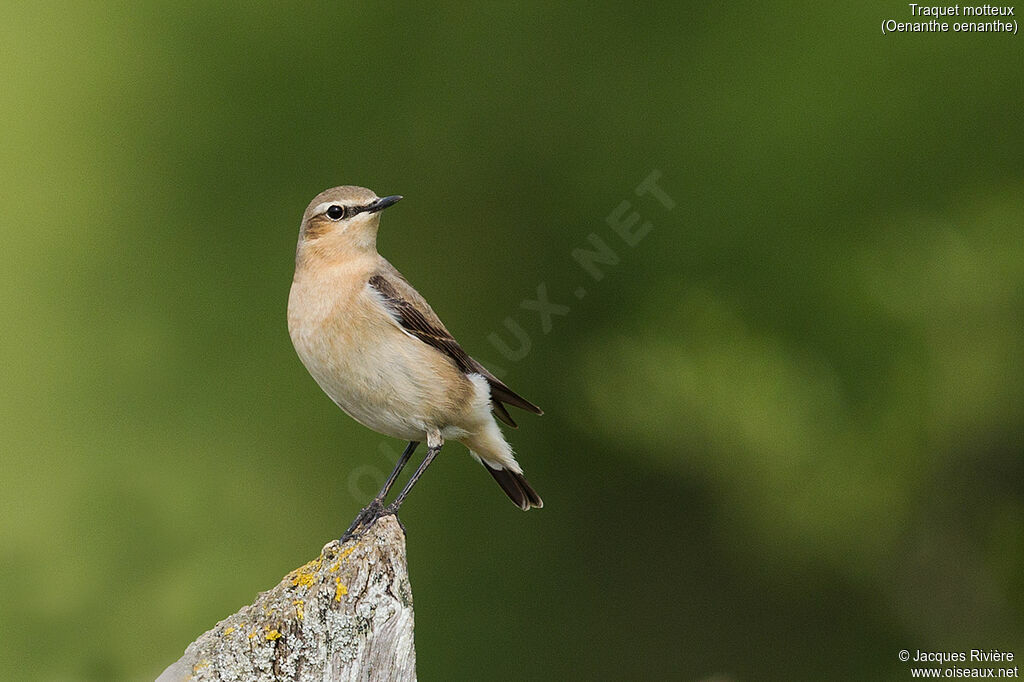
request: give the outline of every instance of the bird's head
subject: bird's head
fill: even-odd
[[[338,256],[351,255],[376,250],[376,239],[379,222],[379,212],[402,199],[399,195],[379,197],[369,189],[355,186],[339,186],[322,192],[312,200],[304,213],[300,229],[298,248],[300,252],[306,249],[312,249],[323,254],[330,254]]]

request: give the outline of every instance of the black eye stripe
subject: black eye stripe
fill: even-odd
[[[374,212],[381,209],[376,208],[380,200],[379,199],[366,205],[360,206],[347,206],[339,204],[333,204],[326,209],[325,214],[328,218],[334,221],[351,218],[361,213],[369,211]]]

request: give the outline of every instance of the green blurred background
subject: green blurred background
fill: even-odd
[[[1021,42],[1014,35],[880,35],[882,18],[909,20],[905,3],[755,3],[383,5],[115,2],[6,4],[0,13],[3,282],[0,539],[0,668],[24,680],[152,679],[197,636],[315,554],[344,528],[389,470],[402,445],[355,425],[322,394],[293,353],[284,320],[299,218],[308,201],[325,187],[352,183],[407,197],[383,219],[379,248],[424,294],[466,348],[548,412],[542,419],[523,414],[511,439],[546,508],[522,515],[457,444],[434,465],[405,507],[421,679],[909,679],[897,650],[999,648],[1024,656],[1024,144]],[[571,256],[592,234],[619,258],[597,282]],[[606,223],[624,200],[652,226],[631,248]],[[569,307],[546,332],[529,302],[543,283],[551,301]],[[531,347],[521,360],[503,357],[488,335],[517,346],[506,317],[526,330]],[[655,169],[674,209],[634,188]]]

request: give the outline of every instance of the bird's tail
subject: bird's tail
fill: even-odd
[[[525,511],[535,507],[539,508],[543,506],[542,500],[526,480],[509,444],[504,439],[494,419],[489,419],[484,426],[470,437],[461,441],[469,448],[470,454],[482,464],[514,503]]]
[[[543,502],[522,474],[505,468],[494,468],[485,461],[480,460],[484,467],[501,487],[509,498],[524,511],[534,508],[543,508]]]

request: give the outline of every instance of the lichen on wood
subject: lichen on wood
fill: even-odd
[[[344,542],[333,541],[325,546],[318,557],[285,576],[276,587],[259,595],[255,602],[217,624],[188,647],[181,659],[166,669],[157,682],[224,680],[241,682],[329,680],[338,681],[416,680],[412,594],[407,571],[404,532],[394,515],[381,518],[362,535]]]

